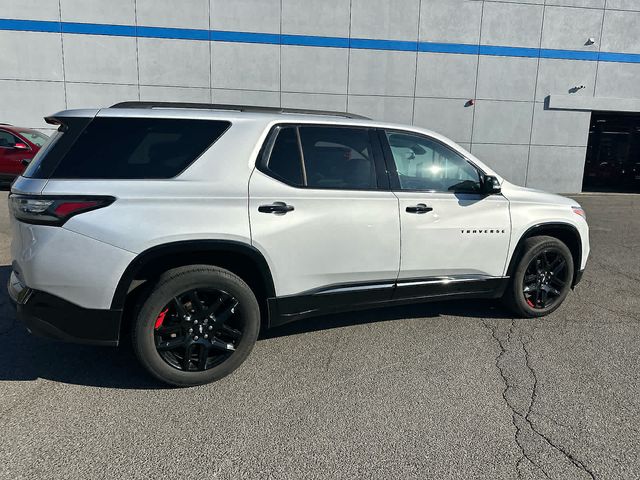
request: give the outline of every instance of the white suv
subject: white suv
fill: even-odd
[[[588,229],[583,210],[574,200],[510,184],[464,149],[442,136],[420,128],[382,123],[346,114],[228,106],[128,102],[105,109],[63,111],[46,119],[60,128],[11,189],[13,271],[8,288],[18,307],[18,315],[32,332],[64,340],[116,346],[125,328],[131,328],[135,350],[142,364],[160,380],[176,385],[205,384],[230,373],[248,357],[261,329],[318,314],[393,304],[445,299],[502,298],[518,316],[537,317],[554,311],[581,277],[589,252]]]

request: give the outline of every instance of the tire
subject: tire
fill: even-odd
[[[255,296],[250,288],[240,277],[224,269],[207,265],[191,265],[170,270],[162,275],[139,306],[132,327],[132,340],[135,353],[143,367],[158,380],[174,386],[184,387],[206,384],[220,379],[236,370],[249,355],[257,339],[260,327],[260,308]]]
[[[524,252],[518,260],[509,285],[503,297],[504,302],[510,310],[520,317],[529,318],[541,317],[549,314],[557,309],[562,303],[570,291],[574,273],[574,267],[572,254],[566,245],[558,239],[547,236],[535,236],[524,241]],[[537,300],[546,297],[547,302]]]

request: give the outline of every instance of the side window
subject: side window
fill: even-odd
[[[10,133],[2,130],[0,130],[0,147],[9,148],[10,148],[14,147],[17,142],[20,142],[19,139]]]
[[[361,128],[311,126],[301,126],[299,129],[303,153],[307,184],[308,188],[355,189],[374,189],[378,188],[374,158],[368,129]]]
[[[396,132],[386,132],[388,141],[397,170],[401,190],[453,191],[481,191],[480,174],[476,168],[468,163],[466,159],[447,147],[435,141],[421,136]]]
[[[303,180],[302,163],[296,129],[295,127],[285,127],[280,130],[272,148],[267,167],[274,175],[284,182],[297,186],[303,186]]]

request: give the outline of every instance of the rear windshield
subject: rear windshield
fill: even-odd
[[[50,178],[87,179],[160,179],[174,177],[183,171],[223,134],[230,124],[229,122],[205,120],[138,118],[120,118],[94,118],[80,133],[73,128],[63,134],[63,138],[69,135],[78,137],[58,155],[51,155],[56,158],[57,165],[51,167],[49,172]],[[39,175],[34,171],[34,176]]]

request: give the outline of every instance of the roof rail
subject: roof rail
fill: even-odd
[[[359,115],[345,112],[341,112],[301,109],[273,107],[242,105],[213,104],[201,103],[163,102],[150,102],[128,101],[115,104],[109,108],[145,108],[149,109],[158,108],[175,108],[180,109],[185,108],[219,110],[228,110],[244,112],[261,113],[278,113],[299,114],[322,115],[343,117],[353,119],[364,119],[369,120],[369,118]]]

